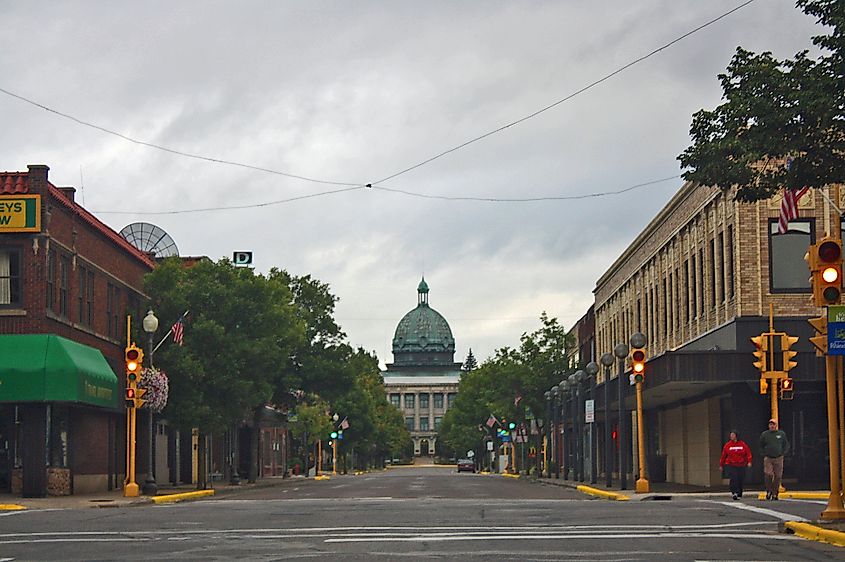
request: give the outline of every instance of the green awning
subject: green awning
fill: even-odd
[[[35,402],[73,402],[113,408],[117,407],[118,397],[118,379],[100,351],[53,334],[28,334],[24,335],[0,335],[0,403]]]

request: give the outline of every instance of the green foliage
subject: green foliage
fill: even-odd
[[[146,289],[152,300],[151,304],[163,326],[171,326],[185,310],[190,310],[184,346],[164,345],[156,356],[156,364],[165,367],[170,374],[171,396],[165,415],[180,428],[198,427],[203,431],[220,430],[246,417],[252,409],[269,402],[278,386],[285,386],[284,369],[293,350],[304,334],[304,325],[293,315],[291,291],[285,285],[269,283],[267,279],[246,268],[237,268],[225,259],[216,263],[204,260],[189,268],[184,268],[178,258],[166,261],[146,277]]]
[[[500,420],[505,419],[519,423],[525,421],[525,408],[529,407],[536,415],[545,412],[544,392],[570,374],[574,369],[568,363],[568,355],[575,347],[574,337],[566,332],[557,320],[543,313],[540,318],[542,326],[532,333],[521,335],[519,349],[502,348],[497,351],[494,357],[487,360],[477,369],[463,374],[454,406],[448,410],[443,419],[439,435],[448,447],[461,453],[471,449],[479,452],[482,439],[487,431],[485,422],[492,413]],[[517,406],[513,403],[517,395],[522,397]]]
[[[845,174],[845,3],[835,0],[798,0],[797,6],[832,30],[829,34],[817,36],[812,41],[824,51],[818,59],[810,58],[807,51],[796,54],[793,59],[777,60],[769,51],[757,55],[739,47],[725,73],[719,75],[725,102],[712,111],[702,110],[694,114],[690,131],[693,144],[678,157],[685,171],[684,179],[706,185],[717,185],[725,190],[737,187],[736,199],[750,201],[768,198],[784,186],[790,189],[806,187],[820,188],[830,183],[841,182]],[[791,166],[786,166],[787,159],[791,159]]]

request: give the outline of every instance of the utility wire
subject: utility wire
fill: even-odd
[[[357,186],[294,197],[281,200],[253,204],[213,207],[194,209],[163,211],[91,211],[92,213],[101,214],[120,214],[143,215],[172,215],[194,213],[257,208],[282,204],[307,199],[364,189],[364,186],[358,185]]]
[[[563,98],[532,113],[446,150],[418,163],[372,183],[372,185],[382,183],[425,165],[451,153],[455,152],[469,145],[484,139],[537,116],[548,111],[590,89],[608,80],[614,76],[666,49],[701,30],[723,19],[756,0],[747,0],[746,2],[701,25],[645,55],[638,58],[626,64],[612,72]]]
[[[504,202],[510,203],[515,202],[529,202],[548,201],[575,200],[616,195],[628,192],[638,188],[647,186],[679,178],[681,176],[675,175],[630,186],[626,188],[615,191],[564,196],[550,196],[523,198],[504,198],[482,197],[458,196],[432,195],[413,192],[401,189],[372,185],[371,189],[401,194],[420,198],[459,201]]]
[[[88,122],[68,114],[61,112],[0,87],[0,92],[46,111],[65,118],[84,126],[92,128],[136,144],[170,153],[176,155],[199,160],[239,167],[321,184],[344,186],[360,186],[360,183],[352,183],[331,181],[308,177],[284,172],[268,168],[190,153],[174,149],[137,139],[93,123]]]
[[[376,190],[421,198],[454,201],[470,201],[504,203],[511,203],[572,200],[609,196],[621,194],[643,187],[679,178],[679,174],[645,182],[614,191],[567,196],[554,196],[519,198],[505,198],[429,195],[402,189],[377,186],[357,186],[294,197],[276,201],[251,204],[165,211],[91,211],[97,214],[166,215],[186,214],[193,213],[248,209],[272,206],[307,199],[365,189]]]
[[[703,29],[723,19],[756,0],[748,0],[742,4],[703,24],[643,56],[623,66],[567,96],[547,106],[521,118],[462,143],[416,164],[376,181],[365,185],[372,187],[430,163],[440,158],[537,116],[606,81],[616,75],[664,50]],[[92,128],[136,144],[170,153],[179,156],[258,171],[325,185],[349,186],[355,188],[362,187],[360,183],[339,182],[308,177],[244,163],[185,152],[134,138],[99,125],[91,123],[49,107],[1,87],[0,92],[14,98],[84,126]]]

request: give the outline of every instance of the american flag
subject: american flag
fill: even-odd
[[[341,430],[345,430],[349,428],[350,426],[349,422],[348,421],[348,417],[344,417],[344,419],[340,422],[339,426]]]
[[[183,323],[184,315],[182,315],[173,326],[171,329],[171,332],[173,336],[173,341],[182,347],[183,342],[184,328]]]
[[[798,203],[801,197],[809,190],[807,186],[797,190],[784,189],[784,193],[780,210],[778,225],[778,233],[783,234],[787,233],[789,221],[798,218]]]
[[[486,423],[487,427],[491,428],[498,422],[497,418],[493,415],[491,414]]]

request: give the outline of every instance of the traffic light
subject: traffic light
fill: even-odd
[[[812,283],[814,302],[816,306],[826,306],[839,304],[841,300],[842,278],[842,248],[840,240],[825,236],[818,244],[810,247],[810,257],[808,261],[812,272]]]
[[[136,388],[132,387],[128,387],[125,391],[125,404],[126,408],[135,408]]]
[[[339,434],[335,431],[332,431],[330,434],[330,438],[333,439],[337,439],[338,435]]]
[[[644,381],[646,357],[646,349],[643,347],[634,347],[631,352],[631,356],[633,376],[636,383],[641,383]]]
[[[783,354],[783,370],[787,372],[797,366],[797,362],[792,359],[799,353],[795,350],[790,349],[800,339],[797,337],[784,334],[781,338],[781,346]]]
[[[135,398],[134,402],[136,408],[141,408],[146,401],[143,397],[147,393],[147,389],[139,388],[135,387]]]
[[[514,430],[516,428],[516,424],[514,422],[510,422],[508,425],[508,429],[510,430]]]
[[[756,347],[752,354],[758,359],[753,364],[755,368],[756,368],[762,373],[767,371],[767,357],[769,346],[769,339],[768,334],[765,333],[758,336],[752,337],[750,339]]]
[[[133,344],[126,347],[125,350],[125,363],[128,380],[137,381],[139,377],[142,368],[143,356],[142,350]]]
[[[828,321],[827,312],[819,317],[809,319],[808,322],[814,329],[817,335],[809,338],[811,343],[816,347],[816,356],[823,356],[827,354],[828,348],[827,323]]]
[[[760,389],[759,391],[761,395],[765,395],[768,394],[769,384],[769,379],[767,379],[762,377],[759,379],[760,385]]]
[[[780,398],[783,400],[793,400],[794,386],[793,379],[790,378],[780,379],[780,386],[779,390],[780,394]]]

